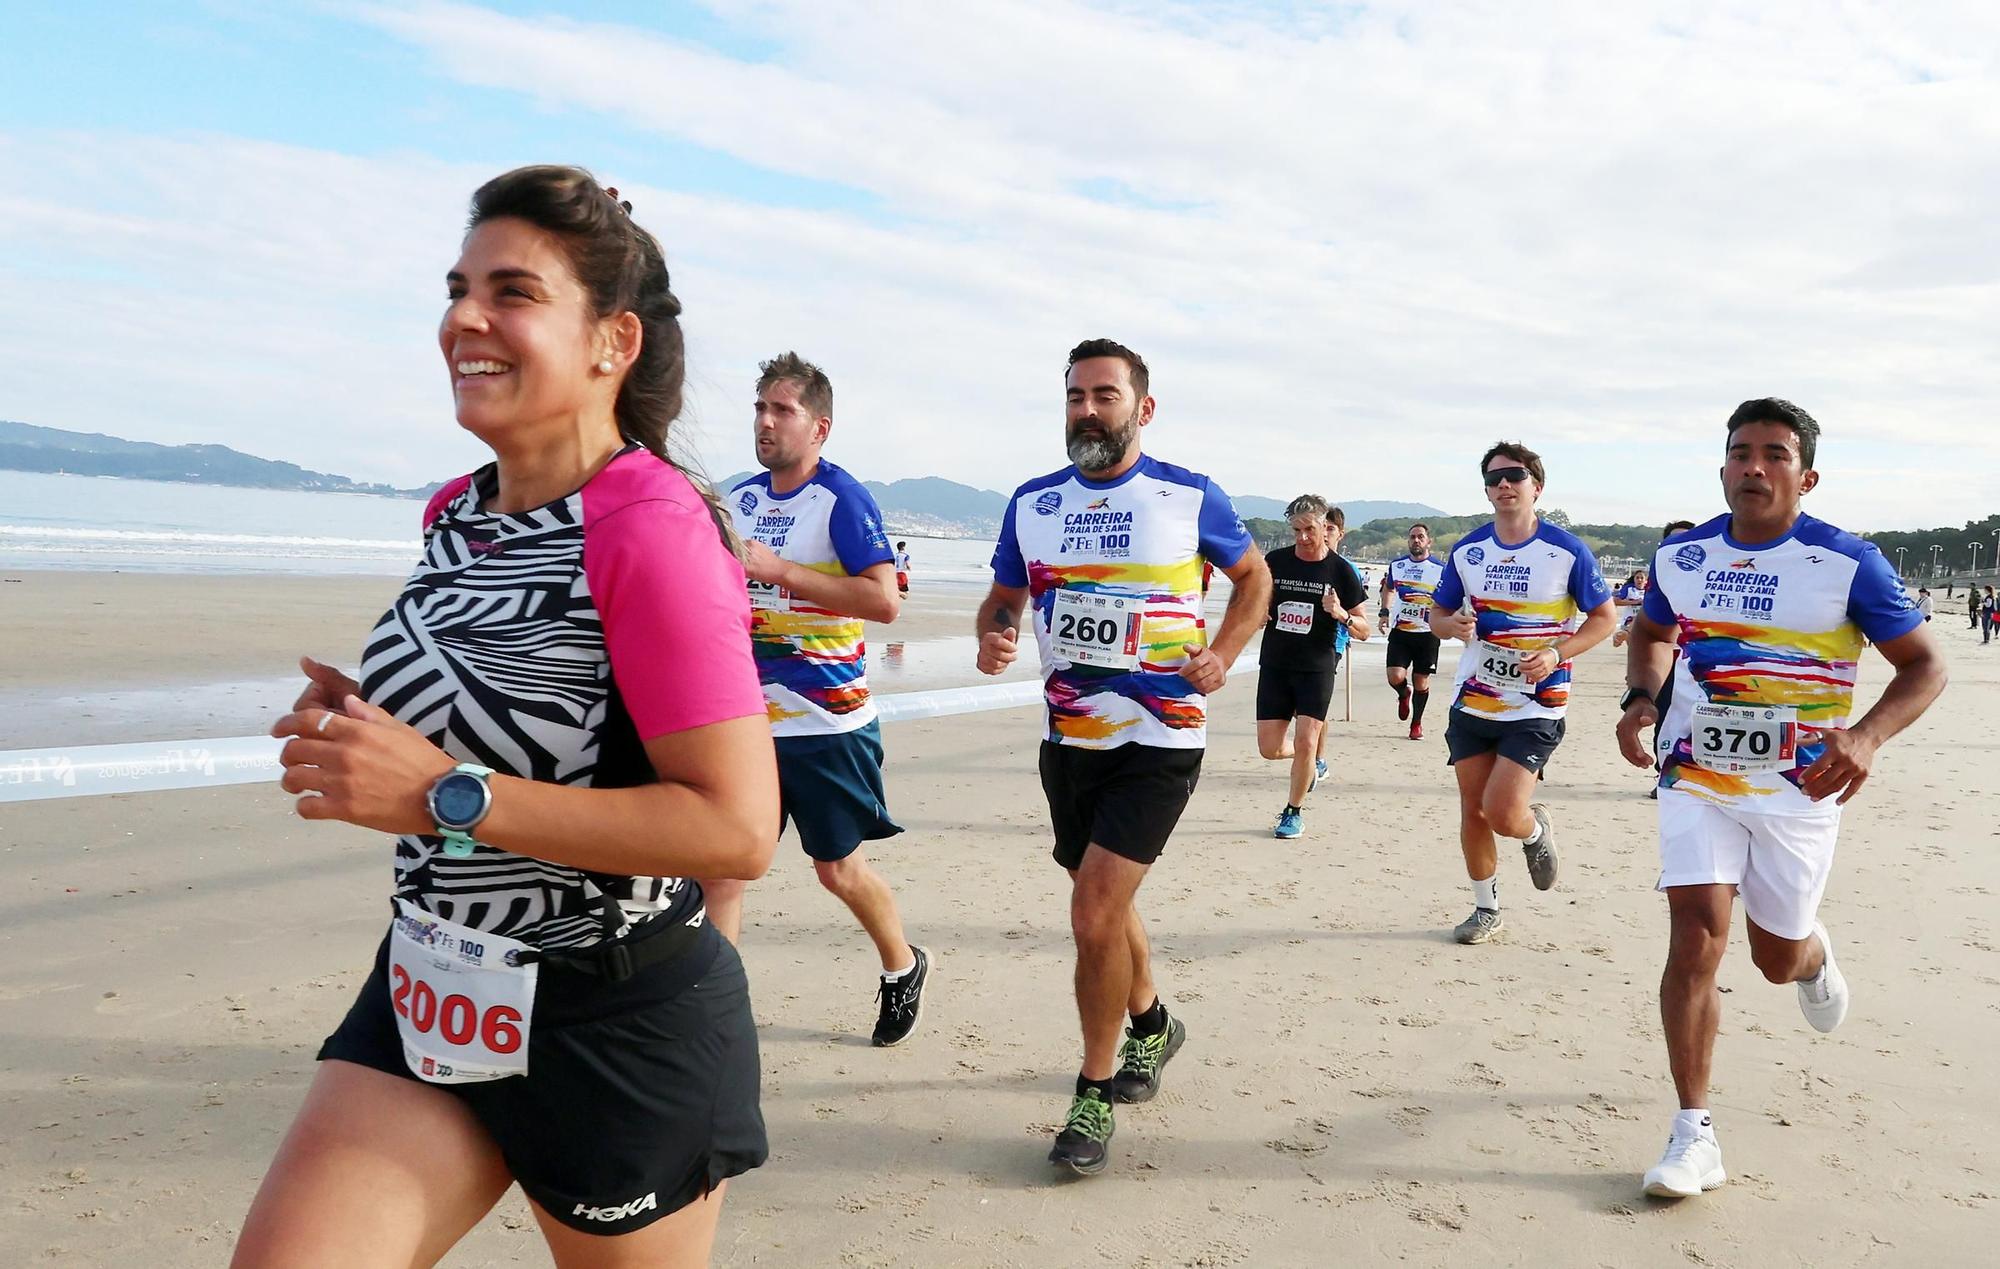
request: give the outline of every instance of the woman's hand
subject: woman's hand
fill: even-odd
[[[309,680],[307,686],[293,704],[293,711],[301,711],[317,709],[341,713],[340,703],[350,696],[359,696],[361,688],[355,680],[336,668],[316,661],[309,657],[301,657],[299,667]]]
[[[437,831],[426,801],[431,785],[456,765],[455,760],[407,725],[352,692],[337,701],[337,708],[318,705],[285,715],[272,729],[271,735],[290,738],[279,754],[284,770],[280,787],[300,796],[294,806],[302,819],[338,820],[394,834],[423,834]],[[302,702],[321,689],[322,680],[316,675]]]

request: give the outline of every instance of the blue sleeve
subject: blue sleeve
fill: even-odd
[[[1253,541],[1227,494],[1211,480],[1204,484],[1203,499],[1199,516],[1199,549],[1203,556],[1224,570],[1234,567],[1253,546]]]
[[[1656,571],[1649,571],[1641,609],[1644,616],[1658,625],[1673,629],[1677,623],[1675,614],[1670,603],[1658,584]]]
[[[1574,545],[1574,556],[1569,585],[1571,593],[1582,611],[1589,612],[1612,600],[1611,591],[1604,579],[1593,553],[1580,539]]]
[[[1020,499],[1018,493],[1008,502],[1002,518],[1000,531],[991,563],[995,584],[1012,588],[1023,588],[1029,584],[1025,562],[1021,554],[1016,531],[1016,511]]]
[[[1901,637],[1923,624],[1922,616],[1904,589],[1895,571],[1878,548],[1867,543],[1858,559],[1848,601],[1848,614],[1867,639],[1877,644]]]
[[[1465,594],[1456,563],[1456,552],[1445,558],[1441,575],[1433,593],[1434,608],[1447,612],[1457,612],[1465,602]]]
[[[858,575],[870,567],[893,561],[893,553],[874,498],[857,482],[840,492],[830,517],[829,532],[835,552],[844,570],[851,576]]]

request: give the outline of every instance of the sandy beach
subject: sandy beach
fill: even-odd
[[[1928,717],[1892,745],[1848,815],[1825,914],[1855,996],[1847,1024],[1823,1038],[1751,967],[1739,928],[1728,958],[1714,1107],[1732,1181],[1713,1195],[1672,1206],[1639,1197],[1639,1174],[1658,1157],[1673,1107],[1654,994],[1667,936],[1645,777],[1617,758],[1611,732],[1623,656],[1604,646],[1581,660],[1568,734],[1546,788],[1565,852],[1562,886],[1538,894],[1503,844],[1507,935],[1483,949],[1450,943],[1467,903],[1438,692],[1431,741],[1404,740],[1374,645],[1356,654],[1355,720],[1335,725],[1333,779],[1313,796],[1300,840],[1272,840],[1283,770],[1256,758],[1248,677],[1213,698],[1209,754],[1197,797],[1141,894],[1163,993],[1190,1030],[1156,1103],[1120,1109],[1111,1170],[1089,1181],[1060,1178],[1043,1160],[1078,1062],[1065,877],[1049,859],[1032,709],[885,727],[891,806],[908,831],[871,852],[897,889],[910,934],[937,956],[922,1032],[900,1050],[871,1050],[873,955],[789,838],[748,900],[744,946],[760,1023],[771,1162],[732,1186],[714,1261],[723,1266],[1724,1265],[1986,1264],[2000,1211],[2000,910],[1992,716],[2000,655],[1947,613],[1937,621],[1954,680]],[[275,785],[0,806],[0,1264],[217,1266],[313,1071],[312,1053],[347,1006],[387,916],[388,845],[366,830],[299,822]],[[0,583],[1,691],[41,702],[0,730],[0,747],[132,738],[48,703],[96,688],[278,679],[302,651],[352,660],[396,580],[19,575]],[[547,1263],[526,1207],[514,1193],[445,1262],[461,1266]],[[969,600],[921,593],[901,623],[870,635],[874,656],[964,636]],[[197,717],[165,735],[231,734],[241,701]],[[926,666],[911,686],[974,682],[972,670]],[[1872,652],[1862,670],[1864,707],[1889,676]]]

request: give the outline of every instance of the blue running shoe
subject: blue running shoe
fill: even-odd
[[[1290,839],[1299,837],[1302,832],[1302,811],[1296,806],[1287,806],[1281,812],[1274,829],[1274,837],[1281,839]]]

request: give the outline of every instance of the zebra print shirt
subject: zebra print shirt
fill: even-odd
[[[750,646],[745,575],[722,543],[703,500],[685,476],[642,448],[622,451],[576,493],[530,511],[502,514],[483,509],[498,491],[493,465],[444,486],[425,509],[425,554],[366,645],[360,676],[363,697],[416,728],[452,756],[519,777],[583,787],[630,787],[655,781],[643,740],[765,710]],[[703,904],[698,883],[682,878],[620,876],[591,872],[481,845],[467,859],[449,857],[436,836],[405,835],[395,844],[396,895],[446,919],[546,948],[577,947],[619,936],[647,919],[693,916]]]

